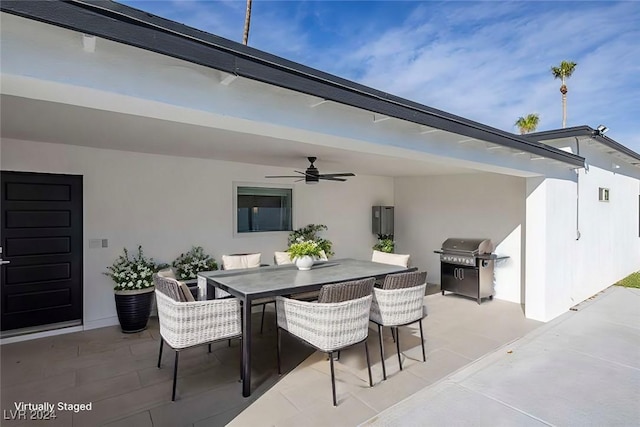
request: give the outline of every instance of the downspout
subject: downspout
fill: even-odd
[[[579,227],[579,208],[580,194],[579,192],[580,188],[579,184],[580,170],[578,167],[576,170],[577,177],[576,186],[576,240],[580,239],[581,235]],[[576,155],[580,156],[580,150],[579,139],[580,138],[576,137]],[[586,172],[586,166],[585,168],[585,174]]]

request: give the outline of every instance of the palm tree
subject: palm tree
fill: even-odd
[[[246,9],[244,28],[243,37],[243,44],[246,45],[248,44],[249,30],[250,26],[251,12],[252,0],[247,0]]]
[[[536,113],[532,113],[525,116],[519,117],[515,124],[519,129],[521,134],[531,133],[535,131],[539,123],[539,115]]]
[[[573,62],[566,61],[562,61],[559,67],[551,67],[551,71],[555,79],[561,79],[562,85],[561,83],[560,91],[562,94],[562,101],[563,115],[562,128],[566,128],[566,95],[568,91],[566,84],[566,79],[568,79],[573,73],[577,64]]]

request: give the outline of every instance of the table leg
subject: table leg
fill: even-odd
[[[243,397],[249,397],[251,394],[251,310],[251,301],[246,298],[243,302],[244,306],[243,313],[243,338],[242,342],[243,368]]]

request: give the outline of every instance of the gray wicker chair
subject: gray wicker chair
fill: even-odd
[[[364,343],[370,386],[373,386],[369,356],[367,344],[369,315],[374,282],[374,278],[350,282],[346,282],[324,286],[320,292],[318,302],[310,302],[280,297],[276,298],[278,328],[277,329],[277,351],[278,373],[281,374],[281,328],[320,351],[328,353],[330,362],[332,387],[333,405],[337,407],[333,353],[356,344]]]
[[[241,324],[240,302],[235,298],[203,301],[184,301],[184,294],[180,288],[179,283],[174,279],[162,277],[154,274],[155,291],[161,338],[158,360],[158,368],[161,368],[163,345],[165,341],[175,352],[172,395],[172,401],[175,401],[179,352],[184,349],[203,344],[209,344],[209,351],[211,351],[210,343],[217,341],[237,338],[242,339]]]
[[[397,274],[387,275],[381,288],[373,288],[373,298],[370,311],[370,320],[378,325],[378,329],[380,344],[380,350],[383,372],[383,379],[386,379],[386,372],[382,333],[383,326],[388,326],[396,332],[394,336],[400,369],[402,371],[402,364],[400,350],[399,326],[403,326],[418,322],[420,327],[420,331],[423,360],[426,361],[422,321],[425,316],[424,303],[424,297],[426,289],[426,272],[410,272]]]

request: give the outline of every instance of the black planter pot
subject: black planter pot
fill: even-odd
[[[115,291],[115,299],[117,314],[123,333],[132,333],[139,332],[146,329],[151,310],[154,293],[154,287],[144,289],[127,291]]]

